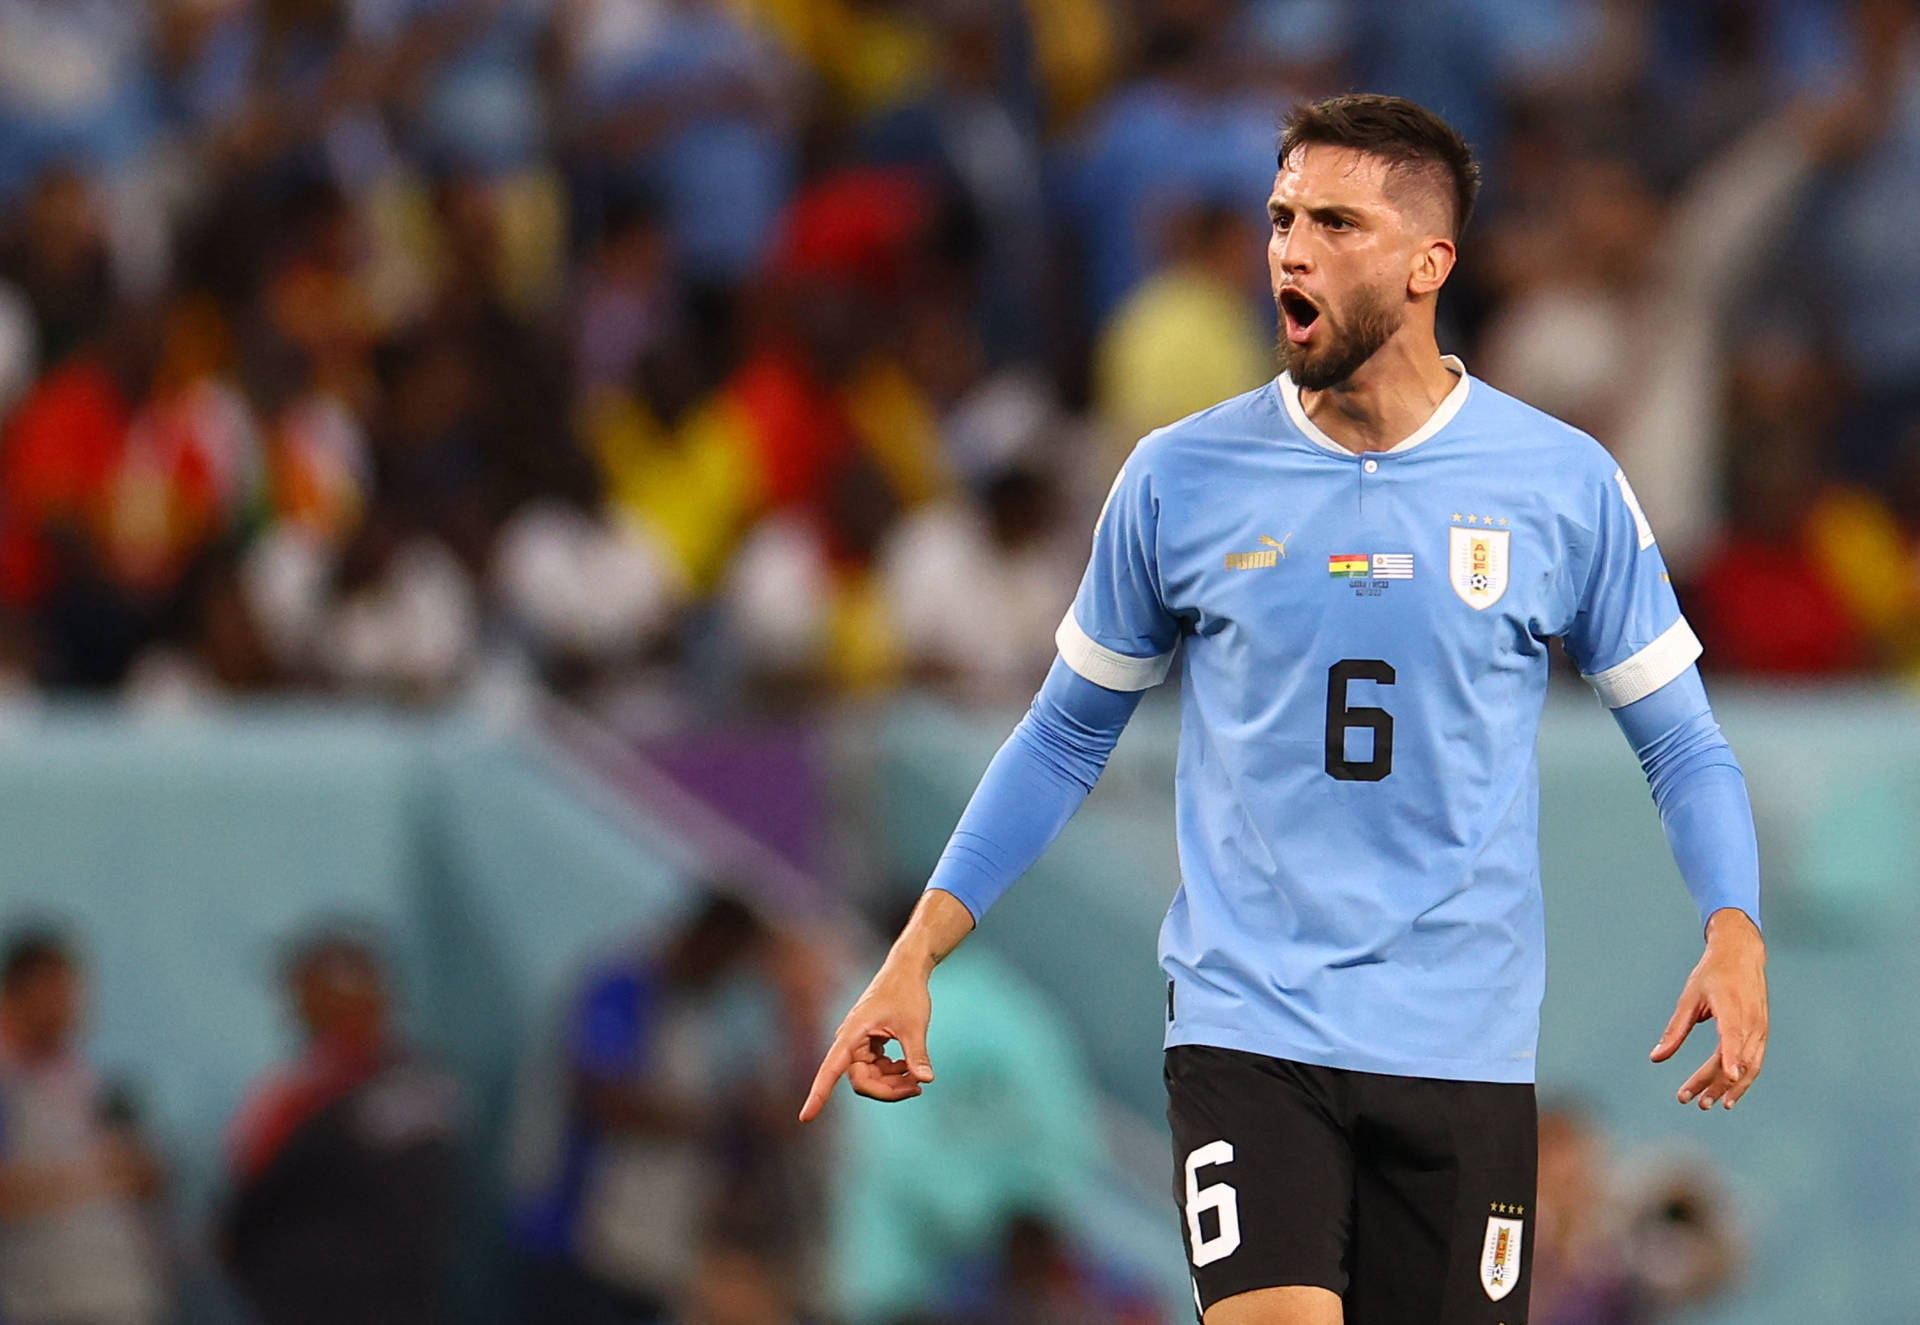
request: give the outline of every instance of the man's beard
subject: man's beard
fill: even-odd
[[[1365,287],[1355,292],[1339,319],[1340,329],[1328,328],[1330,333],[1322,347],[1294,343],[1286,338],[1284,316],[1276,349],[1278,365],[1298,388],[1317,391],[1335,387],[1351,378],[1399,329],[1404,314],[1393,308],[1377,288]],[[1319,319],[1326,322],[1332,310],[1323,308]]]

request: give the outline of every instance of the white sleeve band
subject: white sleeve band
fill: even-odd
[[[1703,652],[1702,645],[1682,616],[1655,640],[1627,659],[1599,673],[1585,676],[1607,708],[1618,709],[1648,696],[1682,674]]]
[[[1055,641],[1061,657],[1072,670],[1090,682],[1110,690],[1128,692],[1148,689],[1164,680],[1172,662],[1172,653],[1142,658],[1121,654],[1094,641],[1079,626],[1070,609],[1056,631]]]

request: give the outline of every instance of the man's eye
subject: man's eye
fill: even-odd
[[[1286,232],[1291,226],[1291,216],[1282,214],[1272,216],[1272,226],[1277,231]]]
[[[1335,231],[1343,231],[1351,228],[1351,223],[1344,217],[1329,217],[1323,223],[1327,229]]]

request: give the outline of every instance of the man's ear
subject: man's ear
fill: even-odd
[[[1438,291],[1448,278],[1456,260],[1457,253],[1454,243],[1448,239],[1437,237],[1428,240],[1414,255],[1408,281],[1408,293],[1417,297],[1430,295]]]

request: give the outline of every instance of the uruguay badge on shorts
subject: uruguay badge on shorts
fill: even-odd
[[[1457,524],[1450,528],[1449,560],[1450,580],[1455,593],[1472,608],[1483,611],[1502,597],[1508,585],[1510,530],[1502,528],[1461,527]]]
[[[1505,1298],[1515,1287],[1520,1276],[1523,1219],[1495,1217],[1489,1218],[1480,1266],[1480,1280],[1489,1298],[1496,1302]]]

